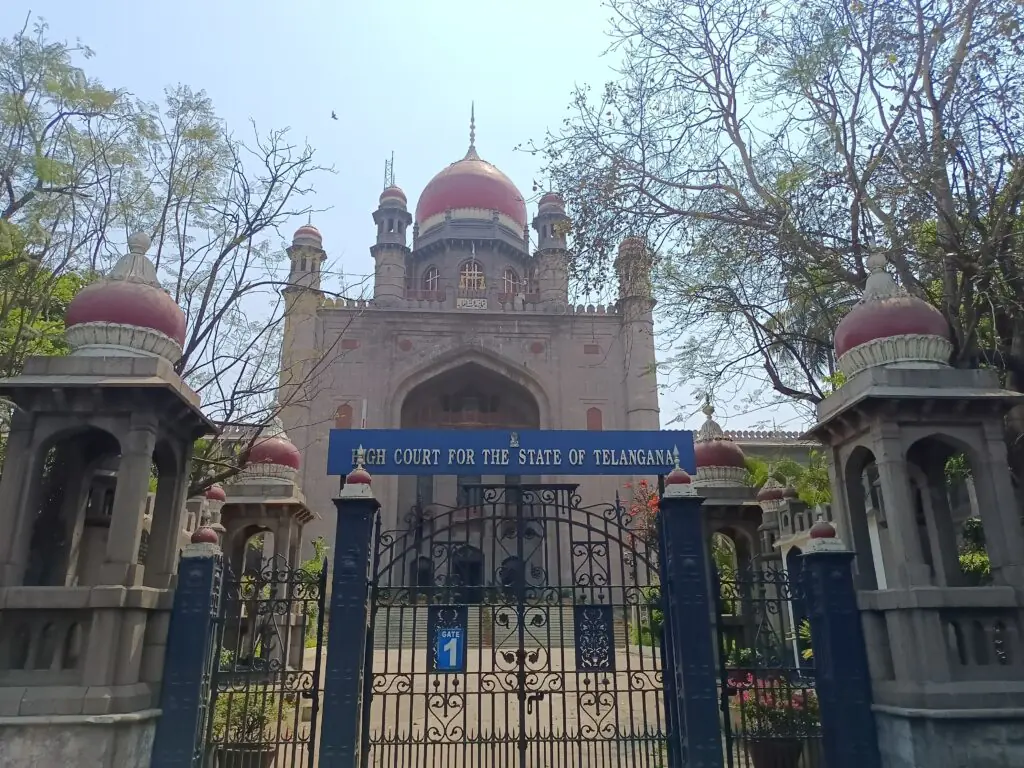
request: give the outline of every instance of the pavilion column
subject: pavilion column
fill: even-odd
[[[139,572],[136,561],[143,522],[143,506],[148,490],[156,440],[155,424],[133,424],[124,440],[119,466],[110,527],[108,533],[105,561],[101,573],[101,584],[136,586]]]

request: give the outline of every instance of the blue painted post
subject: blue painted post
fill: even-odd
[[[361,746],[361,701],[366,645],[366,632],[359,629],[367,626],[368,614],[369,568],[374,516],[379,506],[372,493],[370,474],[362,467],[361,448],[357,466],[348,476],[336,502],[337,516],[331,599],[329,609],[324,701],[318,768],[358,768]]]
[[[164,663],[160,704],[162,713],[157,723],[150,768],[192,768],[195,758],[202,756],[210,695],[209,681],[215,656],[215,622],[220,606],[223,563],[216,532],[202,527],[193,534],[192,541],[182,555],[169,623]]]
[[[847,549],[830,523],[820,520],[810,530],[811,542],[805,547],[803,577],[809,611],[817,693],[820,711],[825,761],[829,768],[880,768],[881,763],[875,719],[872,710],[872,693],[867,653],[852,575],[853,552]]]
[[[677,466],[666,478],[666,489],[660,501],[661,533],[661,563],[666,614],[665,619],[670,626],[671,650],[669,657],[673,665],[677,730],[673,740],[679,751],[671,753],[680,765],[689,768],[723,768],[724,757],[719,710],[719,672],[716,665],[715,646],[716,630],[713,620],[714,601],[712,596],[701,498],[697,496],[688,474]]]

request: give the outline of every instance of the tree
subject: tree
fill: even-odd
[[[1021,244],[1024,173],[1020,106],[1024,95],[1024,7],[1012,0],[875,0],[778,2],[774,0],[610,0],[612,49],[621,57],[618,79],[598,91],[578,89],[564,125],[532,148],[543,156],[551,186],[564,193],[573,217],[576,278],[593,285],[606,279],[613,248],[626,235],[645,234],[660,254],[655,283],[665,326],[679,329],[668,366],[707,392],[752,375],[771,381],[770,397],[812,406],[831,391],[835,369],[831,332],[864,287],[867,254],[882,250],[903,287],[939,306],[950,324],[955,342],[954,365],[994,365],[1017,390],[1024,385],[1024,260]]]
[[[307,201],[316,175],[331,170],[317,163],[310,145],[292,140],[287,130],[261,131],[253,124],[243,140],[218,117],[208,96],[185,86],[170,87],[159,104],[107,88],[87,76],[78,64],[93,54],[86,46],[49,41],[43,22],[0,42],[0,224],[0,245],[11,242],[0,262],[0,332],[15,331],[0,350],[11,361],[1,373],[13,374],[26,354],[60,352],[58,315],[81,283],[108,269],[123,251],[127,234],[140,229],[152,235],[151,255],[164,287],[187,314],[188,331],[178,372],[203,399],[203,410],[218,424],[247,426],[231,431],[230,438],[198,441],[190,494],[198,494],[211,484],[229,479],[245,466],[249,449],[283,408],[306,405],[315,395],[321,372],[341,355],[335,345],[322,350],[299,371],[280,372],[279,355],[286,311],[281,291],[289,287],[288,266],[280,250],[279,228],[314,211]],[[52,323],[42,335],[38,324]]]

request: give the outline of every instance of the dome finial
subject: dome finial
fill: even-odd
[[[888,262],[883,251],[875,250],[867,257],[866,264],[869,272],[863,295],[864,299],[874,299],[898,295],[898,287],[887,269]]]
[[[712,403],[710,394],[706,392],[704,400],[704,404],[701,410],[705,415],[709,421],[711,420],[715,411],[714,407]]]
[[[475,102],[471,102],[470,136],[469,148],[464,159],[479,159],[475,146]]]

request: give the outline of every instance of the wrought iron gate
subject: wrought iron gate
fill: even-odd
[[[318,718],[322,686],[321,663],[323,643],[327,562],[322,560],[320,572],[290,567],[277,557],[236,577],[225,566],[220,609],[214,624],[214,653],[208,677],[210,694],[203,737],[197,747],[194,763],[202,768],[312,768],[315,764]]]
[[[804,768],[824,768],[820,717],[818,712],[813,654],[811,647],[801,578],[788,573],[772,560],[750,564],[739,569],[718,570],[717,624],[721,670],[720,695],[727,768],[756,768],[760,766],[800,766]]]
[[[665,765],[665,715],[663,711],[656,550],[631,528],[629,513],[619,502],[583,508],[576,485],[467,486],[465,506],[415,508],[401,530],[376,534],[370,598],[371,613],[364,676],[362,765],[407,768],[436,765],[448,768],[543,768],[563,765],[652,767]]]

